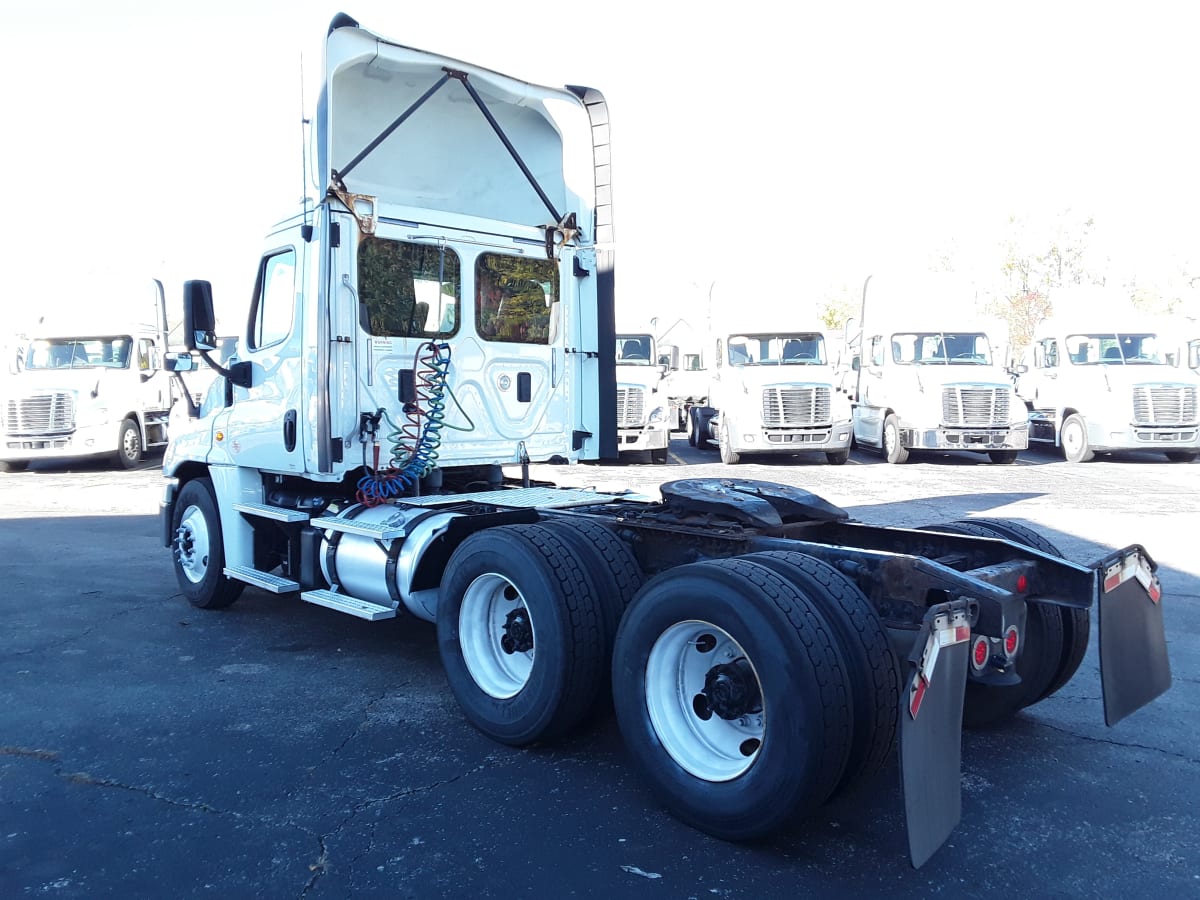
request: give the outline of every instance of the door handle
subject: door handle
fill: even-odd
[[[297,414],[294,409],[286,411],[283,422],[283,435],[285,450],[290,453],[295,449],[296,444],[297,430],[296,426],[297,420]]]

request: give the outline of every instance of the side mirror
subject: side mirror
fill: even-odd
[[[193,371],[196,367],[193,359],[189,353],[181,353],[177,354],[170,354],[165,358],[163,368],[169,372],[188,372]]]
[[[1016,374],[1024,374],[1029,371],[1029,367],[1024,364],[1019,364],[1013,367],[1012,367],[1011,371]]]
[[[185,347],[190,351],[200,350],[209,351],[216,349],[215,318],[210,282],[202,280],[189,280],[184,283],[183,310],[183,338]]]
[[[852,371],[858,372],[861,367],[861,358],[856,355],[851,358],[851,367]]]

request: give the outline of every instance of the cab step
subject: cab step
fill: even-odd
[[[245,514],[287,523],[308,521],[312,516],[305,512],[281,507],[255,503],[244,502],[232,504],[234,509]]]
[[[376,621],[396,617],[397,609],[361,600],[331,590],[320,589],[307,591],[300,594],[303,600],[370,621]]]
[[[248,566],[226,566],[223,571],[225,576],[260,588],[266,591],[278,594],[291,593],[299,590],[300,586],[298,582],[270,573],[260,571]]]

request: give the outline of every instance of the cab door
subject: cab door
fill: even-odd
[[[301,397],[302,338],[299,320],[301,242],[298,227],[273,235],[273,246],[261,257],[244,338],[239,343],[238,360],[250,364],[250,386],[232,388],[233,404],[226,411],[222,440],[215,449],[218,454],[224,449],[233,464],[271,471],[303,471],[303,453],[300,447],[302,422],[307,418]]]
[[[884,414],[889,402],[887,395],[887,380],[885,376],[886,355],[885,350],[886,342],[882,335],[875,335],[868,340],[860,364],[861,369],[857,402],[854,408],[854,431],[856,440],[874,446],[881,445]]]

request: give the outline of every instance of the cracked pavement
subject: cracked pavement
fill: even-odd
[[[866,522],[914,525],[978,515],[1010,517],[1038,529],[1073,559],[1090,562],[1111,547],[1143,542],[1160,565],[1174,686],[1166,695],[1110,730],[1103,725],[1095,638],[1078,674],[1063,690],[1001,728],[964,734],[962,822],[946,846],[919,872],[908,867],[901,800],[894,763],[869,784],[773,840],[739,847],[703,836],[667,816],[629,770],[613,718],[607,713],[555,746],[516,749],[493,744],[466,724],[446,686],[431,625],[404,619],[370,623],[250,588],[228,611],[193,610],[178,594],[156,516],[161,483],[155,459],[128,473],[93,464],[36,466],[27,473],[0,475],[0,812],[0,897],[573,897],[956,896],[1182,896],[1200,893],[1200,566],[1193,533],[1200,516],[1200,464],[1172,465],[1135,456],[1071,467],[1047,455],[999,468],[949,453],[897,468],[856,450],[848,466],[752,462],[732,470],[676,438],[670,466],[545,467],[535,478],[650,491],[674,476],[762,478],[796,484],[838,503]]]

